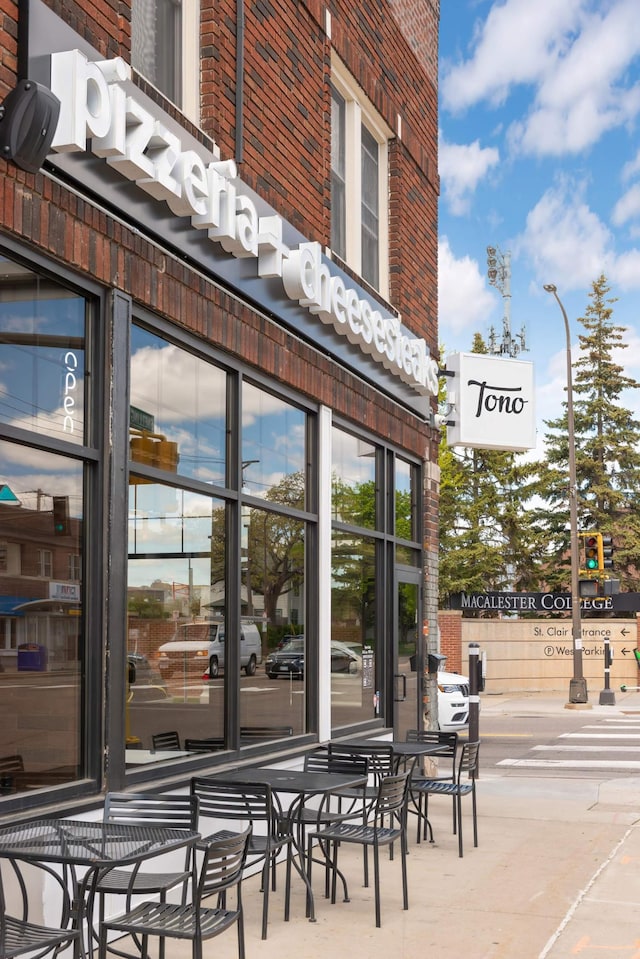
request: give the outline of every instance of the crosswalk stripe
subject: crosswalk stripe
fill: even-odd
[[[606,752],[627,752],[637,754],[638,750],[636,746],[614,745],[609,744],[605,747],[597,745],[590,746],[586,745],[573,746],[571,745],[536,745],[532,747],[532,751],[569,751],[580,754],[586,752],[602,752],[606,750]]]
[[[605,733],[601,734],[587,733],[563,733],[557,738],[564,739],[571,739],[612,740],[640,740],[640,733],[637,734],[617,733]]]
[[[507,759],[499,761],[496,766],[504,766],[524,768],[587,769],[639,770],[640,770],[640,761],[624,761],[570,760]]]

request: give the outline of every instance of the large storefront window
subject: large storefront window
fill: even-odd
[[[256,741],[306,732],[305,661],[305,521],[290,513],[306,510],[306,414],[297,407],[249,383],[240,381],[214,364],[142,328],[132,328],[130,442],[127,716],[127,764],[131,767],[151,761],[167,761],[200,751],[254,746]],[[226,460],[238,441],[242,466],[234,496],[234,471]],[[158,748],[162,732],[175,732],[179,751]],[[286,653],[293,638],[303,652],[293,660]],[[230,423],[242,422],[240,436],[229,440]],[[202,483],[218,486],[217,497],[202,491]],[[166,471],[167,483],[158,482],[153,470]],[[227,411],[228,395],[239,410]],[[232,569],[232,556],[238,556],[239,570]],[[265,508],[255,507],[256,498],[265,502]],[[231,546],[227,537],[239,537]]]
[[[376,656],[381,650],[377,638],[375,575],[375,543],[371,538],[334,533],[332,549],[332,601],[331,665],[332,721],[334,728],[372,719],[377,715],[378,703],[376,680]]]
[[[0,259],[0,335],[3,344],[0,398],[0,434],[5,426],[24,431],[23,443],[0,438],[0,795],[10,795],[50,785],[60,785],[86,776],[86,725],[83,708],[86,658],[82,575],[85,468],[75,451],[86,442],[85,343],[86,299],[8,259]],[[46,449],[52,439],[69,445],[68,456]]]
[[[259,696],[241,696],[240,703],[241,730],[269,728],[273,730],[273,738],[305,732],[305,677],[308,666],[306,659],[304,590],[305,546],[304,523],[285,515],[260,509],[250,509],[243,512],[243,586],[242,597],[243,613],[255,633],[259,632],[264,662],[252,684],[253,691],[261,692]],[[250,664],[251,646],[247,643],[241,665]]]
[[[221,501],[173,487],[142,482],[132,474],[129,495],[128,631],[127,762],[133,766],[142,755],[138,747],[154,748],[154,738],[167,731],[178,731],[181,745],[188,749],[189,739],[214,739],[219,749],[224,746],[225,660],[225,507]],[[209,665],[216,664],[209,679]],[[160,750],[157,760],[167,759]]]
[[[335,428],[332,434],[332,516],[335,521],[372,529],[376,529],[376,449],[372,444]]]
[[[131,460],[145,465],[167,470],[205,482],[224,485],[226,456],[226,373],[177,346],[135,325],[132,330],[130,440]]]

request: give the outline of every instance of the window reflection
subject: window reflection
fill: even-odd
[[[130,436],[131,459],[135,462],[221,485],[225,485],[226,435],[226,375],[224,371],[150,332],[134,326],[132,330]]]
[[[306,417],[303,411],[275,396],[244,381],[242,389],[242,487],[246,492],[304,509],[305,499],[305,463]]]
[[[0,460],[3,465],[3,479],[0,485],[0,795],[71,781],[85,774],[82,713],[82,679],[84,672],[83,588],[80,577],[82,550],[83,508],[83,467],[79,461],[7,442],[0,442]]]
[[[84,331],[86,302],[82,297],[10,260],[0,257],[0,343],[2,347],[2,388],[0,392],[0,420],[18,427],[79,444],[85,442]]]
[[[145,483],[132,474],[129,497],[128,642],[127,762],[134,764],[152,747],[155,735],[167,730],[178,731],[181,746],[187,748],[187,739],[210,740],[209,746],[223,749],[225,687],[224,683],[225,619],[225,509],[223,501],[159,484]],[[168,758],[162,749],[157,755],[158,762]],[[211,661],[216,663],[213,677],[208,675]]]
[[[418,541],[417,520],[418,516],[417,509],[416,470],[411,464],[396,457],[395,462],[395,535],[406,540]]]
[[[372,539],[353,535],[345,536],[334,532],[332,552],[332,608],[331,653],[332,722],[334,728],[371,719],[376,715],[375,694],[376,655],[378,650],[376,628],[375,565],[375,544]]]
[[[373,445],[334,427],[332,434],[332,514],[335,521],[356,525],[372,529],[376,528],[376,449]]]
[[[265,729],[267,737],[275,739],[284,735],[305,732],[305,675],[308,664],[305,660],[305,613],[304,604],[305,532],[303,523],[286,516],[260,509],[245,509],[242,515],[242,599],[243,623],[254,623],[253,629],[260,632],[265,669],[260,671],[259,685],[263,693],[258,697],[242,697],[240,702],[242,739],[248,745],[251,741],[250,729]],[[249,643],[244,657],[249,656]]]

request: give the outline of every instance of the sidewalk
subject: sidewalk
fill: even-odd
[[[400,859],[389,862],[386,853],[382,856],[382,929],[374,928],[373,888],[363,889],[361,852],[343,847],[340,862],[350,882],[351,902],[332,905],[323,898],[323,877],[319,868],[314,877],[317,923],[305,920],[303,886],[294,873],[290,923],[282,922],[284,870],[279,868],[279,888],[271,898],[268,940],[260,941],[261,895],[256,876],[244,882],[247,959],[324,959],[328,956],[368,959],[380,957],[395,959],[566,959],[577,954],[584,959],[602,959],[602,953],[614,953],[617,959],[640,959],[640,778],[610,779],[599,787],[589,780],[506,777],[484,770],[478,784],[479,848],[473,848],[470,808],[463,799],[464,859],[458,859],[457,842],[451,831],[451,801],[434,796],[429,808],[437,842],[416,845],[414,816],[410,816],[409,911],[401,910]],[[483,698],[482,711],[546,712],[565,709],[561,697],[549,694]],[[616,694],[616,706],[594,707],[584,716],[605,714],[640,715],[640,694]],[[204,945],[204,959],[235,959],[238,953],[233,932]],[[171,959],[181,959],[183,951],[172,944]]]

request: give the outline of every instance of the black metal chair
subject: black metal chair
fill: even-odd
[[[9,959],[28,953],[36,952],[41,957],[71,943],[79,943],[81,933],[79,928],[63,928],[49,927],[28,921],[25,913],[21,919],[7,914],[2,877],[0,872],[0,958]]]
[[[471,795],[474,839],[474,847],[478,846],[476,793],[476,782],[480,741],[463,743],[460,750],[455,775],[453,782],[436,779],[426,779],[414,781],[411,787],[413,797],[418,797],[420,817],[426,825],[428,818],[428,800],[430,795],[444,795],[452,797],[455,804],[455,821],[457,825],[459,856],[463,857],[462,816],[462,796]]]
[[[437,771],[429,775],[430,779],[454,783],[456,774],[456,762],[458,746],[458,733],[454,731],[424,730],[411,729],[406,732],[406,742],[427,743],[438,747],[438,766]],[[427,778],[414,758],[412,765],[410,783],[410,800],[409,811],[418,815],[417,841],[420,842],[422,833],[429,836],[430,841],[434,842],[432,827],[427,818],[422,823],[421,806],[418,796],[414,796],[412,788],[413,783]],[[454,795],[452,803],[453,833],[456,834],[456,803]]]
[[[104,821],[135,825],[160,825],[197,832],[198,826],[198,797],[187,795],[138,793],[108,793],[105,800]],[[96,892],[99,898],[99,922],[104,922],[105,896],[110,895],[127,896],[126,906],[128,910],[132,896],[148,895],[159,895],[161,903],[165,901],[168,891],[183,885],[182,901],[185,901],[189,880],[192,875],[192,851],[187,850],[182,868],[176,871],[154,872],[143,871],[139,866],[130,871],[116,868],[105,873],[98,882]],[[164,955],[164,941],[160,940],[160,956]]]
[[[181,750],[181,744],[179,735],[177,731],[169,731],[160,733],[152,734],[152,748],[154,751],[165,750]]]
[[[233,925],[237,925],[239,959],[245,958],[244,927],[241,884],[251,832],[249,828],[240,834],[231,834],[204,845],[204,856],[192,903],[144,902],[122,916],[101,922],[99,938],[99,959],[106,959],[108,934],[113,932],[141,939],[141,957],[148,957],[148,937],[159,937],[162,944],[168,938],[191,941],[193,959],[202,959],[202,942],[220,934]],[[236,909],[227,908],[227,892],[236,888]],[[203,907],[202,900],[213,895],[219,896],[215,908]]]
[[[294,735],[292,726],[280,726],[274,725],[272,726],[240,726],[240,737],[241,741],[252,742],[258,742],[268,740],[274,740]]]
[[[211,737],[206,739],[188,738],[185,739],[185,750],[197,752],[208,752],[221,750],[225,748],[225,742],[223,737]]]
[[[362,787],[349,790],[348,797],[341,791],[326,794],[316,808],[303,803],[297,811],[295,822],[298,829],[298,848],[305,849],[305,832],[340,822],[361,820],[363,825],[367,823],[368,808],[366,793],[369,765],[369,757],[350,754],[332,753],[323,748],[304,755],[304,770],[310,772],[327,772],[364,777],[365,783]],[[364,855],[364,885],[368,886],[368,859]],[[329,896],[329,873],[327,872],[325,895]],[[337,808],[332,808],[332,804],[337,804]]]
[[[334,757],[344,756],[368,758],[369,783],[365,790],[365,800],[368,800],[370,807],[377,801],[379,787],[382,780],[395,773],[395,764],[392,744],[388,743],[355,745],[336,743],[331,742],[328,747],[330,755]],[[361,790],[346,789],[339,794],[345,797],[358,798],[362,795]]]
[[[191,795],[198,797],[200,821],[205,818],[242,823],[252,826],[252,833],[247,855],[247,866],[263,863],[261,880],[263,897],[262,940],[267,938],[269,891],[276,889],[276,861],[279,853],[284,849],[286,853],[285,920],[289,917],[291,877],[291,859],[293,838],[287,818],[270,786],[264,783],[250,784],[239,782],[220,782],[214,778],[194,777],[191,782]],[[221,829],[205,839],[203,843],[236,834],[229,830]]]
[[[311,846],[314,839],[319,842],[329,862],[332,873],[331,901],[335,904],[338,869],[338,851],[342,843],[352,843],[373,848],[376,928],[381,926],[379,848],[388,846],[393,859],[393,846],[398,841],[401,852],[402,885],[403,891],[403,908],[408,910],[408,899],[406,831],[409,772],[396,775],[383,778],[378,788],[377,798],[373,808],[371,824],[337,823],[315,831],[310,831],[308,835],[307,866],[310,882],[313,859]],[[391,825],[384,825],[387,819]],[[344,901],[349,901],[346,893]]]
[[[0,757],[0,795],[4,794],[8,794],[16,790],[16,779],[20,774],[24,772],[24,766],[23,757],[19,754],[14,754]]]

